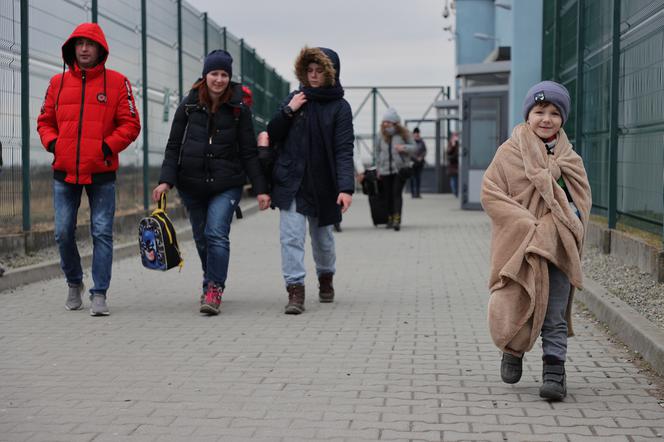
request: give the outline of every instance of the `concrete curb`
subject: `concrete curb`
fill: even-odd
[[[45,262],[6,271],[4,275],[0,278],[0,292],[35,282],[62,277],[62,273],[59,260],[52,260]],[[119,260],[132,257],[139,258],[137,244],[134,240],[133,242],[121,244],[114,246],[114,260]],[[258,206],[256,202],[252,202],[241,206],[243,216],[248,216],[258,212]],[[177,233],[177,238],[180,242],[192,239],[192,229],[188,226]],[[84,269],[89,269],[92,261],[92,254],[81,255],[81,263]],[[139,263],[137,258],[137,265],[141,265]]]
[[[664,332],[623,301],[611,294],[598,283],[590,278],[584,277],[584,290],[576,291],[575,298],[582,302],[598,319],[607,325],[609,329],[631,349],[638,352],[660,375],[664,375]]]

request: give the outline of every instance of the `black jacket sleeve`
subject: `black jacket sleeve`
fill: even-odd
[[[173,187],[177,182],[177,177],[181,147],[187,124],[188,119],[185,110],[185,100],[178,107],[175,113],[165,151],[159,180],[159,184],[166,183]]]
[[[284,141],[288,134],[293,118],[289,118],[284,114],[283,110],[297,92],[291,92],[280,105],[277,111],[273,116],[267,126],[267,130],[270,140],[270,145],[275,145],[276,143]]]
[[[241,160],[246,173],[251,181],[255,194],[263,194],[268,192],[267,185],[258,156],[258,150],[254,134],[252,114],[249,108],[243,105],[238,128],[238,143]]]
[[[354,148],[354,133],[352,117],[352,111],[347,101],[343,100],[343,105],[339,107],[338,111],[335,117],[334,132],[334,153],[336,162],[337,182],[339,191],[344,193],[353,194],[354,190],[354,164],[353,160]]]

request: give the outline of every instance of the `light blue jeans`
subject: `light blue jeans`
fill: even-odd
[[[305,252],[306,222],[309,222],[309,231],[311,239],[313,256],[316,267],[317,276],[324,274],[335,273],[335,263],[336,259],[334,238],[331,226],[318,227],[318,218],[304,216],[296,211],[295,199],[288,210],[280,210],[280,235],[282,266],[282,272],[286,286],[294,284],[304,284],[306,272],[304,260]]]
[[[83,272],[75,235],[78,211],[81,200],[83,188],[85,188],[90,208],[90,227],[93,244],[92,274],[93,286],[90,290],[90,294],[100,294],[105,295],[110,284],[113,252],[113,226],[115,207],[115,181],[100,184],[78,185],[53,180],[53,198],[55,213],[55,237],[59,250],[62,269],[69,284],[81,284],[83,277]]]
[[[230,242],[229,237],[232,219],[241,198],[242,188],[236,187],[211,196],[195,194],[179,190],[179,194],[188,212],[196,247],[201,261],[203,273],[203,291],[205,291],[210,280],[223,290],[226,282],[230,253]]]

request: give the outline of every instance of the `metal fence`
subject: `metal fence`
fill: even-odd
[[[565,129],[585,161],[593,193],[593,212],[607,217],[609,227],[613,228],[619,222],[662,235],[664,204],[663,200],[664,140],[664,2],[656,0],[550,0],[544,2],[543,77],[561,82],[569,89],[573,103],[573,110]]]
[[[36,120],[50,76],[62,71],[61,45],[80,22],[97,21],[104,31],[111,49],[107,66],[126,75],[132,84],[141,118],[142,132],[138,139],[121,154],[117,185],[117,207],[119,213],[147,208],[149,204],[149,191],[156,183],[172,119],[177,105],[200,74],[204,57],[210,50],[221,48],[228,50],[234,58],[233,79],[250,87],[254,97],[253,109],[256,129],[264,128],[269,116],[289,91],[289,84],[281,77],[245,42],[182,0],[61,0],[30,2],[26,0],[0,0],[0,140],[2,144],[4,166],[0,178],[0,233],[24,231],[52,224],[52,173],[50,169],[51,156],[42,148],[36,129]]]

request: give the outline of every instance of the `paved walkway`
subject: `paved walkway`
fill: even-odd
[[[308,276],[307,313],[297,317],[282,314],[286,298],[280,274],[277,212],[259,213],[232,224],[232,260],[223,313],[218,317],[201,317],[197,312],[199,273],[198,259],[191,241],[184,244],[185,270],[160,273],[143,270],[137,258],[116,261],[109,301],[112,316],[92,319],[86,311],[68,312],[62,308],[66,290],[58,279],[0,293],[0,440],[15,441],[256,441],[466,440],[627,441],[661,439],[664,429],[664,409],[648,391],[655,387],[597,327],[580,315],[575,318],[578,337],[571,339],[568,368],[569,396],[564,403],[549,404],[538,397],[542,353],[535,349],[527,358],[523,380],[515,386],[503,384],[498,376],[499,356],[487,333],[486,319],[489,225],[484,213],[459,211],[452,196],[427,196],[420,200],[405,199],[404,229],[398,233],[370,225],[367,200],[358,196],[337,238],[338,271],[335,283],[339,301],[330,305],[317,303],[314,277]]]

